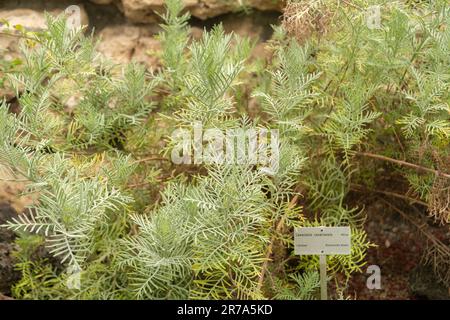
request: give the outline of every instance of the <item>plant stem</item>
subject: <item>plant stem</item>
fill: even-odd
[[[418,199],[411,198],[407,196],[400,194],[388,191],[381,190],[375,189],[367,188],[364,186],[357,184],[351,184],[350,188],[355,191],[365,191],[372,192],[394,197],[405,200],[410,202],[419,204],[428,207],[428,204]]]
[[[153,161],[169,161],[169,159],[161,157],[156,156],[152,156],[150,157],[144,158],[137,160],[133,162],[135,164],[144,162]]]
[[[358,152],[355,154],[362,156],[368,157],[384,161],[395,163],[399,165],[409,167],[419,171],[430,173],[450,179],[450,174],[446,173],[433,169],[414,164],[404,161],[395,159],[380,155],[371,153],[363,152]]]
[[[277,235],[281,230],[283,226],[285,221],[286,215],[283,215],[276,226],[274,234],[273,234],[265,255],[265,259],[262,268],[260,277],[259,277],[257,289],[260,290],[262,287],[267,269],[271,254],[272,254],[273,248],[274,243],[277,237]],[[288,206],[289,210],[291,208],[297,203],[299,195],[297,193],[290,202]]]

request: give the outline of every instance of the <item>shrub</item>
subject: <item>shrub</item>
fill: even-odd
[[[350,190],[363,184],[370,188],[375,182],[374,172],[385,162],[391,163],[410,185],[408,195],[396,195],[427,204],[429,215],[443,224],[449,222],[449,85],[450,11],[444,0],[418,6],[400,2],[384,4],[382,27],[373,30],[366,26],[365,9],[371,1],[354,1],[353,7],[330,1],[310,1],[301,5],[290,3],[282,27],[277,27],[270,43],[272,58],[266,62],[250,60],[251,42],[226,33],[218,25],[196,42],[190,39],[187,27],[188,14],[180,15],[183,8],[179,0],[168,0],[161,36],[163,67],[158,73],[148,73],[140,65],[115,66],[97,55],[93,39],[79,30],[67,29],[63,18],[48,18],[48,31],[28,34],[22,45],[23,64],[7,72],[7,79],[15,90],[22,111],[12,115],[4,101],[0,108],[0,162],[20,179],[28,181],[28,191],[40,195],[32,209],[4,225],[20,234],[18,256],[22,278],[13,291],[18,298],[138,299],[316,298],[318,257],[293,255],[292,227],[349,225],[352,230],[352,250],[350,256],[330,256],[328,262],[331,276],[362,271],[366,250],[372,246],[364,230],[364,209],[350,206],[346,200]],[[276,171],[248,161],[230,164],[215,162],[174,165],[168,157],[177,142],[168,138],[174,129],[192,129],[199,123],[206,129],[278,130],[279,163]],[[434,238],[430,247],[441,280],[449,281],[448,248]],[[58,260],[57,267],[42,259],[35,260],[27,249],[31,240],[35,247],[43,246]],[[321,6],[327,10],[308,29],[307,35],[298,32],[306,17],[316,15]],[[246,110],[250,100],[257,101],[259,112],[251,117]],[[65,286],[75,274],[81,274],[81,287]],[[76,101],[75,107],[68,107],[68,101]]]

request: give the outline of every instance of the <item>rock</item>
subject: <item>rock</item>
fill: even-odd
[[[154,10],[161,10],[161,6],[163,1],[155,0],[122,0],[122,4],[121,8],[123,11],[127,19],[132,22],[149,23],[153,23],[157,21],[157,17],[154,13]]]
[[[261,24],[256,24],[252,16],[243,16],[238,19],[232,15],[228,15],[223,21],[223,25],[225,32],[233,32],[238,35],[242,37],[248,37],[252,39],[257,39],[257,40],[261,39],[264,32],[264,26]]]
[[[79,94],[74,94],[76,95],[72,95],[69,97],[64,101],[63,100],[64,111],[68,113],[68,114],[72,114],[75,109],[79,104],[81,100],[81,95]]]
[[[190,35],[193,40],[200,40],[202,38],[204,29],[197,27],[191,27],[190,30]]]
[[[46,29],[46,19],[43,11],[39,11],[28,9],[15,9],[11,10],[0,11],[0,20],[4,19],[8,21],[11,28],[16,25],[22,25],[26,30],[35,31]],[[0,59],[4,59],[8,61],[12,60],[20,56],[19,49],[19,38],[7,35],[0,35]],[[81,12],[81,24],[88,24],[88,16],[82,5],[79,5]],[[64,11],[61,9],[50,10],[50,14],[57,15]],[[0,26],[0,31],[5,30],[7,26]]]
[[[203,20],[223,14],[235,11],[242,7],[242,2],[237,0],[232,1],[216,0],[184,0],[185,8],[195,17]],[[164,11],[164,0],[122,0],[122,4],[125,16],[131,21],[145,23],[158,21],[158,17],[155,11],[160,13]],[[264,0],[249,0],[244,3],[249,7],[264,11],[272,10],[279,11],[281,8],[280,1]]]
[[[133,60],[144,64],[147,68],[151,68],[155,69],[160,67],[159,52],[161,48],[160,42],[155,37],[157,30],[156,28],[132,26],[131,25],[117,26],[109,26],[103,29],[99,35],[101,39],[98,47],[98,51],[103,54],[114,62],[120,64],[127,63]]]
[[[0,11],[0,20],[7,20],[11,27],[15,25],[22,25],[25,29],[34,31],[43,30],[46,26],[44,14],[40,12],[28,9],[18,9],[12,10]],[[7,35],[0,35],[0,58],[9,61],[14,60],[20,56],[19,43],[19,38]],[[9,28],[6,26],[0,26],[0,31],[3,31]]]
[[[272,59],[273,53],[273,49],[271,49],[265,42],[261,42],[256,44],[251,52],[251,54],[250,59],[255,60],[260,59],[264,61],[269,61]]]
[[[108,5],[112,3],[113,3],[114,0],[91,0],[89,1],[95,4],[104,5]]]
[[[0,31],[3,31],[7,29],[10,31],[16,25],[22,25],[26,30],[33,31],[38,31],[46,29],[46,22],[44,10],[35,10],[23,8],[0,11],[0,20],[5,20],[9,22],[9,27],[0,25]],[[0,35],[0,60],[11,61],[20,57],[20,51],[19,44],[20,38],[9,35]],[[14,92],[9,87],[0,87],[0,101],[4,98],[8,101],[14,97]],[[86,26],[89,22],[88,16],[83,5],[79,5],[81,17],[81,23]],[[63,12],[62,8],[48,10],[49,13],[56,16]]]
[[[153,37],[149,36],[143,36],[138,39],[132,58],[132,60],[142,63],[149,69],[157,69],[161,67],[161,62],[159,56],[162,49],[159,41]]]
[[[39,12],[34,10],[28,9],[16,9],[14,10],[0,11],[0,19],[5,19],[11,26],[18,25],[22,25],[28,30],[36,31],[44,29],[46,26],[45,17],[43,12]]]
[[[107,26],[99,32],[100,41],[97,48],[99,52],[103,54],[114,62],[120,64],[128,63],[133,60],[144,64],[148,68],[158,69],[161,65],[160,60],[159,53],[162,49],[159,41],[155,36],[161,29],[157,24],[143,26],[141,25],[124,24],[126,25],[111,25]],[[271,55],[269,50],[259,41],[270,38],[271,30],[267,31],[268,27],[262,24],[261,20],[268,21],[276,21],[277,16],[262,15],[244,16],[237,20],[231,15],[223,19],[223,25],[226,32],[232,31],[241,36],[249,36],[258,42],[252,53],[253,58],[260,53],[264,58]],[[193,26],[190,30],[191,39],[199,40],[202,37],[203,29],[199,27]]]
[[[21,25],[27,30],[33,31],[37,31],[42,30],[46,28],[46,21],[44,11],[38,11],[30,9],[14,9],[10,10],[0,11],[0,20],[4,19],[9,22],[11,26],[17,25]],[[83,5],[78,5],[79,9],[80,7],[81,23],[88,26],[89,22],[88,16],[85,9]],[[55,9],[48,12],[53,15],[59,15],[64,11],[61,9]]]
[[[119,25],[117,26],[109,26],[103,29],[99,34],[100,40],[97,50],[116,63],[126,63],[130,61],[135,47],[140,35],[139,27],[128,25]]]
[[[0,87],[0,101],[3,100],[7,101],[8,102],[15,98],[15,94],[13,90],[13,89],[8,86],[5,85],[4,87]],[[2,76],[0,73],[0,77]]]
[[[190,11],[193,16],[203,20],[223,14],[230,12],[238,8],[240,2],[236,1],[209,0],[204,1],[193,1],[185,2],[186,9]]]

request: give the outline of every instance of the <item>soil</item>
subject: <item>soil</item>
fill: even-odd
[[[359,194],[355,200],[365,204],[367,219],[365,226],[369,240],[378,246],[369,249],[366,258],[367,263],[362,273],[353,275],[344,294],[349,298],[361,300],[406,300],[429,299],[450,299],[449,287],[440,282],[434,274],[431,267],[422,264],[422,258],[426,249],[426,241],[418,235],[416,227],[406,220],[394,210],[383,202],[383,197]],[[381,289],[369,289],[366,284],[368,279],[372,273],[365,273],[369,265],[376,265],[380,267],[381,277]],[[420,213],[426,215],[422,208],[415,209],[399,200],[385,197],[386,201],[413,215]],[[444,241],[450,239],[450,233],[445,229],[428,222],[433,233],[436,237]],[[336,296],[334,287],[331,283],[331,292]]]
[[[5,299],[11,294],[10,290],[12,285],[19,279],[19,275],[14,269],[14,260],[12,256],[12,253],[15,248],[13,242],[15,237],[14,233],[4,228],[0,228],[0,300]],[[15,216],[16,214],[15,210],[12,207],[5,203],[0,204],[0,224],[4,224],[8,220]],[[3,294],[5,296],[2,298]]]

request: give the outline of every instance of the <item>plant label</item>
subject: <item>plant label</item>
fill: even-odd
[[[350,227],[306,227],[296,228],[294,232],[294,243],[295,249],[294,251],[296,255],[330,255],[341,254],[346,255],[350,254],[351,244],[351,234]]]

